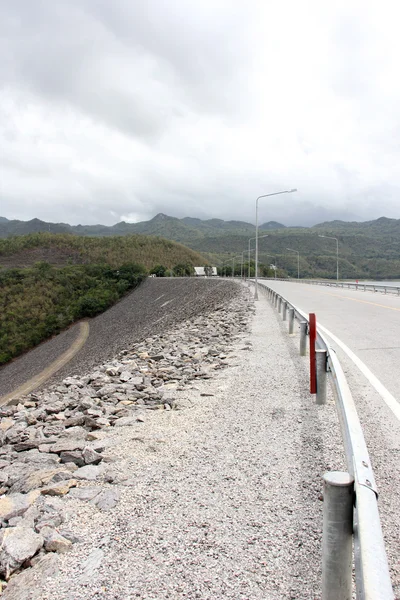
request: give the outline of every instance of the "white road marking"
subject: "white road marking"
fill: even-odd
[[[161,308],[166,306],[167,305],[174,300],[172,299],[169,300],[165,302],[160,306]]]
[[[400,404],[396,399],[385,387],[380,381],[354,352],[349,349],[343,342],[322,325],[318,323],[317,327],[319,328],[327,335],[343,350],[359,369],[379,394],[400,422]]]

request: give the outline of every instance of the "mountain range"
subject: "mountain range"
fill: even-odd
[[[157,235],[183,243],[189,242],[196,238],[224,235],[252,235],[255,231],[255,226],[249,223],[238,221],[226,221],[219,219],[202,220],[197,218],[186,217],[181,219],[158,213],[152,220],[135,223],[120,222],[112,226],[99,225],[81,225],[73,226],[63,223],[49,223],[35,218],[29,221],[9,220],[4,217],[0,217],[0,239],[12,235],[22,235],[44,231],[54,233],[69,233],[88,236],[105,236],[134,234]],[[272,222],[261,225],[259,229],[280,229],[285,227],[282,223]]]
[[[273,221],[260,225],[260,236],[264,236],[259,245],[261,258],[266,263],[276,260],[289,274],[297,274],[297,259],[293,250],[300,253],[300,265],[303,276],[315,276],[328,277],[336,271],[336,237],[338,241],[340,272],[343,277],[400,278],[400,219],[381,218],[372,221],[362,222],[329,221],[309,227],[289,227]],[[9,220],[0,216],[0,238],[39,232],[66,233],[82,236],[97,237],[122,236],[132,234],[143,234],[149,236],[157,236],[181,243],[202,254],[214,265],[241,254],[246,258],[249,239],[255,237],[255,225],[246,222],[215,219],[205,220],[187,217],[181,219],[160,213],[150,220],[137,223],[120,222],[112,226],[96,225],[81,225],[73,226],[63,223],[50,223],[35,219],[28,221]]]

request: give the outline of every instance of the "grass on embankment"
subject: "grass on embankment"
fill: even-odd
[[[66,234],[53,234],[45,232],[0,239],[0,267],[22,267],[31,266],[39,261],[45,261],[58,266],[70,264],[106,264],[116,268],[125,262],[133,262],[144,266],[148,271],[158,264],[162,264],[169,269],[178,264],[187,264],[199,266],[207,264],[207,260],[200,254],[176,242],[153,236],[133,235],[109,237],[85,237]]]
[[[204,257],[180,244],[160,238],[137,235],[120,237],[88,238],[64,234],[37,233],[24,236],[17,236],[0,241],[0,365],[5,363],[62,330],[79,319],[96,315],[110,307],[126,293],[136,287],[156,265],[162,265],[168,270],[178,265],[182,267],[208,264]]]
[[[146,276],[145,270],[138,265],[128,264],[117,270],[105,265],[91,265],[69,266],[62,268],[55,268],[46,263],[38,263],[35,267],[27,269],[10,269],[0,273],[0,364],[4,364],[13,358],[30,349],[49,337],[59,332],[75,321],[84,317],[91,317],[102,312],[111,306],[127,292],[137,286]]]

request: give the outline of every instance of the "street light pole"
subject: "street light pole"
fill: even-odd
[[[253,237],[248,240],[248,279],[250,279],[250,247],[251,241],[255,240],[257,238]],[[268,234],[266,234],[262,236],[259,236],[259,240],[260,239],[268,237]]]
[[[300,258],[299,251],[293,249],[287,248],[286,248],[287,250],[297,253],[298,257],[297,256],[298,260],[298,280],[299,278],[299,264],[300,260],[299,260]]]
[[[256,242],[255,265],[255,285],[254,300],[258,300],[258,203],[261,198],[269,197],[271,196],[283,194],[296,192],[298,190],[294,188],[293,189],[267,194],[259,196],[256,200]]]
[[[336,253],[337,263],[336,267],[337,281],[339,280],[339,263],[338,244],[338,238],[332,236],[320,235],[318,236],[322,238],[332,239],[336,241]]]

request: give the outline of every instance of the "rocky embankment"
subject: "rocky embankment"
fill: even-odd
[[[108,511],[117,506],[122,486],[128,485],[108,449],[119,442],[116,430],[140,424],[152,417],[152,411],[170,411],[179,409],[176,399],[180,392],[197,380],[208,379],[229,364],[228,354],[234,340],[247,329],[251,306],[247,289],[237,288],[233,299],[216,302],[206,303],[203,312],[159,334],[148,337],[141,342],[123,350],[113,359],[107,361],[83,376],[67,377],[42,392],[21,398],[19,404],[0,408],[0,520],[0,574],[6,598],[31,598],[24,591],[40,573],[53,568],[58,554],[67,552],[82,539],[68,526],[68,512],[73,501],[73,510],[78,512],[80,503],[90,503],[100,511]],[[89,557],[86,569],[90,577],[91,561],[96,563],[96,557]]]
[[[145,282],[104,313],[90,320],[90,328],[89,337],[81,351],[54,377],[51,383],[56,382],[71,375],[82,375],[95,369],[97,365],[113,358],[120,352],[131,345],[133,341],[139,341],[155,334],[160,334],[182,322],[197,315],[205,314],[219,307],[236,295],[238,288],[237,284],[227,279],[165,278],[148,278]],[[72,327],[49,341],[40,345],[28,353],[0,368],[0,397],[11,392],[28,379],[35,376],[69,348],[74,341],[77,328]]]

